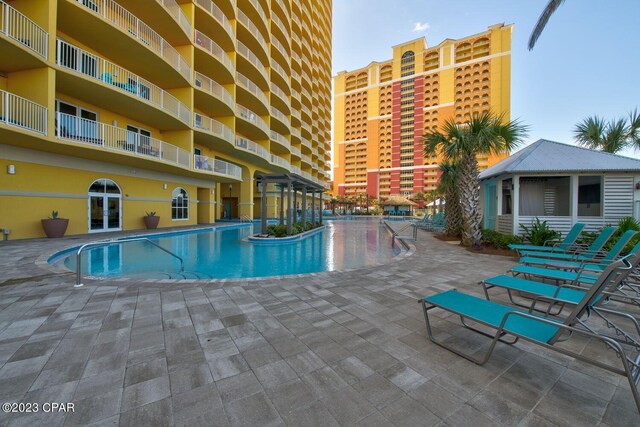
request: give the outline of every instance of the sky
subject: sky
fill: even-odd
[[[528,137],[522,147],[542,138],[573,144],[572,128],[588,116],[596,115],[609,119],[629,116],[629,112],[640,106],[640,50],[637,45],[640,40],[640,0],[566,0],[551,18],[533,50],[528,52],[527,45],[530,34],[548,0],[333,0],[333,73],[364,67],[372,61],[383,61],[391,58],[391,46],[426,35],[428,46],[434,46],[447,38],[456,39],[485,31],[488,26],[499,23],[514,24],[512,46],[511,119],[517,118],[530,127]],[[640,159],[640,151],[628,150],[622,153]]]

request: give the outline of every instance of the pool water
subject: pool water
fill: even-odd
[[[339,270],[375,265],[386,262],[401,253],[401,246],[392,240],[392,236],[385,226],[374,219],[325,221],[325,230],[300,241],[283,244],[253,244],[245,240],[248,236],[258,231],[259,224],[184,232],[170,233],[147,237],[183,258],[185,272],[180,274],[180,261],[145,241],[138,241],[93,248],[83,252],[83,274],[97,276],[129,276],[151,278],[217,278],[241,278],[275,276]],[[50,262],[55,265],[62,264],[72,271],[76,270],[75,250],[52,256]]]

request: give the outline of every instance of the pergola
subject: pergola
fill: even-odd
[[[315,223],[316,194],[320,194],[320,206],[322,206],[321,202],[322,194],[325,190],[324,186],[296,174],[283,174],[260,174],[256,175],[257,182],[261,189],[261,234],[267,234],[267,218],[266,214],[267,196],[267,188],[268,184],[275,184],[280,190],[279,220],[279,224],[285,224],[284,202],[285,189],[287,193],[287,205],[288,207],[286,215],[287,235],[292,235],[292,224],[297,222],[297,213],[296,209],[298,192],[302,192],[302,207],[301,220],[303,224],[306,224],[307,195],[311,192],[311,222]],[[319,220],[322,221],[322,208],[319,211]]]

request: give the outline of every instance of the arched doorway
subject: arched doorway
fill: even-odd
[[[102,178],[93,182],[89,188],[88,195],[88,227],[89,233],[111,231],[118,231],[122,229],[122,194],[118,185],[110,179]]]

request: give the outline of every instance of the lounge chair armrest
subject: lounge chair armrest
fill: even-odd
[[[545,241],[544,242],[542,246],[547,246],[551,244],[551,245],[555,247],[556,246],[560,243],[561,243],[561,239],[557,239],[549,239]]]

